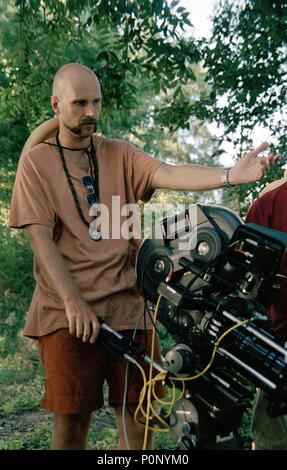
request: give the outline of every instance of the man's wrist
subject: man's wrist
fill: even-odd
[[[69,294],[63,298],[63,302],[65,306],[79,304],[85,302],[82,296],[79,292],[74,292],[74,293],[69,295]]]
[[[221,175],[221,179],[223,187],[225,187],[229,188],[235,185],[235,184],[232,180],[231,169],[232,171],[233,167],[229,168],[224,167]]]

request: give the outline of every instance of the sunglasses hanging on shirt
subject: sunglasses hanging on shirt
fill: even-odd
[[[97,193],[96,195],[94,191],[94,186],[92,180],[90,176],[85,176],[81,178],[84,185],[89,191],[86,196],[87,196],[87,201],[89,206],[93,211],[98,209],[99,205]]]
[[[94,186],[92,180],[90,176],[83,176],[82,179],[84,185],[89,191],[86,196],[88,204],[93,215],[95,214],[99,207],[98,195],[96,193],[95,195]],[[89,226],[89,234],[92,239],[96,241],[101,239],[101,234],[99,230],[98,232],[98,229],[93,227],[94,223],[94,220]]]
[[[87,201],[91,212],[96,212],[99,206],[99,199],[98,176],[98,165],[94,143],[92,137],[91,138],[90,145],[84,149],[86,152],[89,160],[89,164],[90,172],[91,176],[86,176],[82,177],[82,181],[86,189],[88,189],[87,197]],[[101,234],[98,229],[94,227],[95,220],[90,224],[86,219],[83,213],[72,179],[71,175],[67,167],[64,155],[63,148],[60,143],[59,138],[59,133],[57,133],[56,138],[57,147],[60,155],[64,171],[73,197],[77,210],[82,221],[89,229],[89,234],[91,238],[96,241],[101,240]],[[69,149],[72,150],[82,150],[80,149]],[[89,152],[89,146],[91,150]]]

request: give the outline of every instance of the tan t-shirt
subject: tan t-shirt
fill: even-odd
[[[132,239],[102,239],[96,242],[90,238],[87,226],[81,221],[65,175],[60,157],[56,147],[43,143],[34,148],[20,159],[12,196],[9,226],[15,228],[22,228],[30,224],[43,224],[53,229],[54,239],[84,299],[92,305],[97,316],[117,330],[134,328],[143,310],[143,301],[137,292],[134,269],[135,255],[140,242]],[[118,213],[112,213],[112,196],[119,196],[120,208],[127,204],[136,203],[140,200],[148,201],[153,193],[151,182],[156,171],[163,162],[149,156],[125,141],[95,137],[99,171],[99,194],[100,202],[109,208],[109,220],[111,224]],[[36,285],[23,335],[34,337],[45,335],[68,325],[63,304],[46,273],[35,257],[34,268]],[[84,215],[88,223],[94,219],[89,216],[89,209],[86,197],[87,191],[81,179],[87,173],[65,159]],[[51,138],[49,143],[56,143]]]

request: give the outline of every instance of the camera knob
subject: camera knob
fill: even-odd
[[[207,256],[209,252],[210,248],[208,244],[204,241],[203,241],[199,243],[197,247],[197,251],[200,256]]]
[[[185,422],[182,425],[182,426],[181,430],[183,435],[186,435],[190,433],[190,425],[187,421],[183,421]]]
[[[162,259],[158,259],[155,263],[154,268],[155,272],[158,273],[162,273],[165,269],[165,264],[163,260]]]

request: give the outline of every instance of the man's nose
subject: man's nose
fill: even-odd
[[[88,105],[85,110],[85,115],[88,117],[95,117],[96,115],[96,107],[92,104],[90,105]]]

